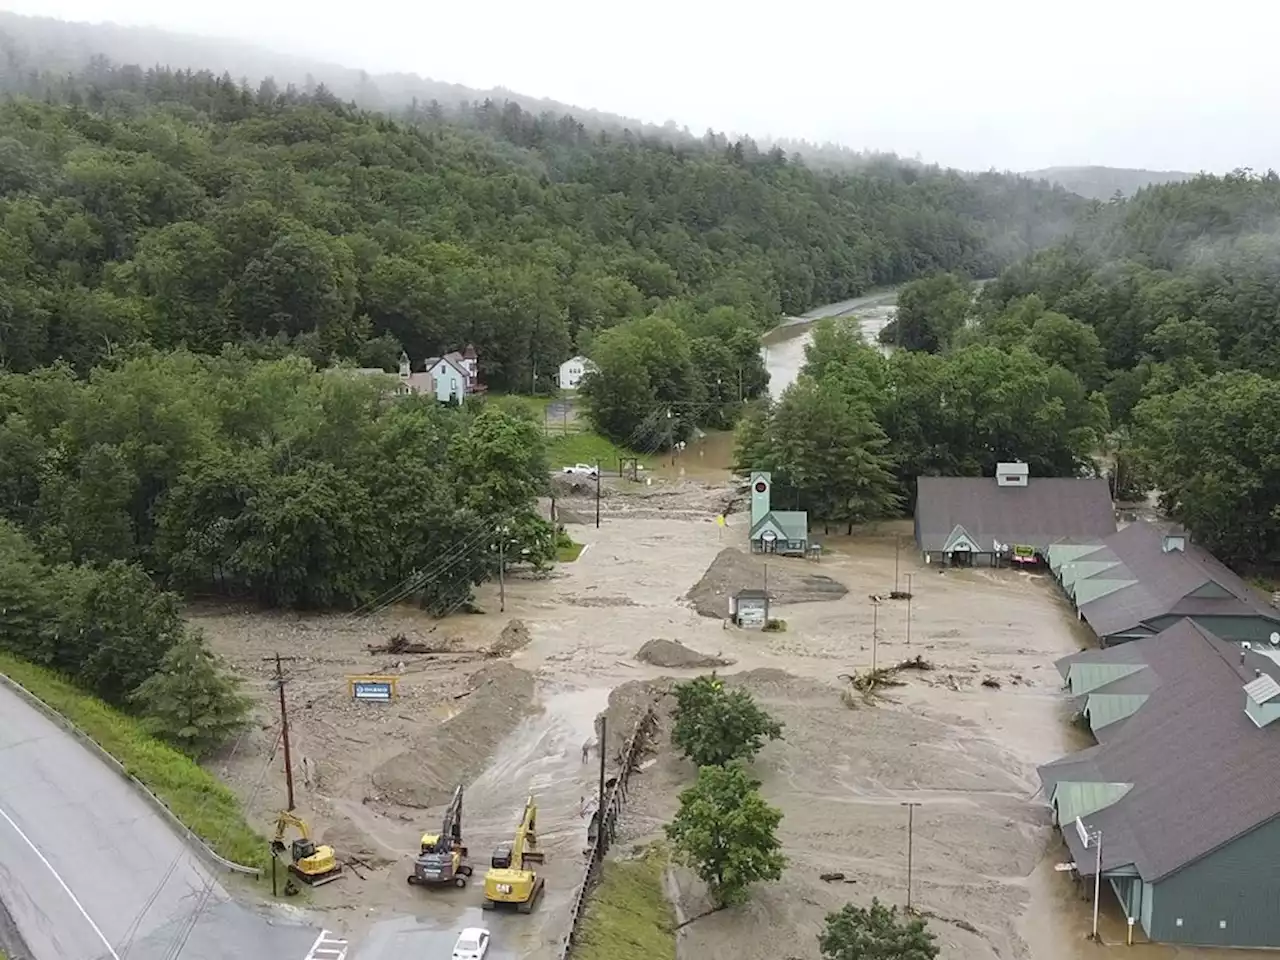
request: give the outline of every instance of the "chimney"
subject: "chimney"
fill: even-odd
[[[1029,475],[1029,469],[1027,464],[1019,462],[997,463],[996,474],[997,483],[999,487],[1028,487]]]
[[[1261,677],[1262,675],[1262,670],[1257,668],[1255,668],[1255,679]]]

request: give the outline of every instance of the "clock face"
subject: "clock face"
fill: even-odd
[[[760,480],[756,482],[754,490],[758,493],[764,493],[768,490],[767,485],[764,480]]]

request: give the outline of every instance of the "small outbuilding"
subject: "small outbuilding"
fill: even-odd
[[[729,602],[730,619],[739,627],[754,628],[763,628],[769,619],[769,594],[764,589],[748,588],[740,590],[731,596]]]
[[[751,511],[750,546],[753,553],[775,554],[805,557],[808,551],[809,541],[807,511],[777,511],[771,509],[771,476],[770,472],[756,471],[751,474]]]

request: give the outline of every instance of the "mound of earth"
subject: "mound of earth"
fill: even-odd
[[[333,847],[338,860],[357,859],[371,868],[376,868],[393,862],[384,851],[380,850],[378,844],[357,827],[353,821],[345,818],[323,830],[321,841]]]
[[[506,657],[528,645],[531,640],[531,636],[527,626],[522,620],[513,618],[505,625],[496,641],[486,649],[486,657]]]
[[[657,638],[646,642],[636,654],[636,659],[655,666],[672,669],[681,668],[711,668],[727,666],[733,664],[734,660],[704,654],[690,648],[678,641]]]
[[[379,798],[405,806],[426,808],[447,803],[458,783],[471,781],[484,769],[492,752],[530,711],[534,696],[534,675],[504,662],[498,662],[485,666],[471,677],[472,692],[462,700],[459,712],[441,725],[435,723],[413,738],[406,749],[374,770],[371,779]]]
[[[645,681],[631,681],[614,688],[610,693],[605,715],[608,721],[606,737],[607,757],[614,758],[619,756],[645,709],[651,706],[656,707],[659,719],[659,730],[655,738],[665,743],[670,737],[670,716],[675,704],[674,697],[668,696],[675,682],[673,678],[663,677],[655,680]]]
[[[764,587],[766,574],[764,559],[731,547],[723,549],[712,562],[703,576],[686,595],[699,615],[720,619],[728,617],[729,597],[743,589]],[[848,588],[832,578],[805,570],[806,561],[772,557],[766,575],[771,602],[781,604],[836,600],[848,594]]]

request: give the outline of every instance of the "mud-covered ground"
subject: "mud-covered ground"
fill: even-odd
[[[355,938],[377,921],[410,914],[446,928],[479,902],[480,890],[424,892],[404,883],[420,833],[437,825],[440,808],[405,805],[437,802],[453,779],[467,783],[465,833],[478,868],[511,833],[526,793],[537,796],[548,884],[546,899],[533,916],[502,923],[499,933],[525,957],[552,957],[579,877],[586,826],[580,801],[595,790],[595,755],[584,765],[581,748],[594,737],[594,719],[615,691],[609,740],[627,734],[626,703],[651,699],[649,682],[701,673],[637,660],[642,644],[661,638],[734,663],[719,670],[745,684],[786,726],[785,740],[768,746],[755,765],[766,797],[783,809],[782,835],[791,864],[783,883],[763,885],[744,908],[696,921],[685,930],[684,956],[741,960],[817,957],[815,935],[826,912],[847,900],[906,900],[906,800],[915,801],[913,902],[945,919],[934,922],[947,958],[1074,956],[1051,948],[1079,934],[1068,883],[1051,871],[1057,854],[1034,767],[1076,746],[1051,662],[1085,643],[1046,578],[1003,572],[937,572],[919,565],[906,526],[825,540],[823,561],[770,560],[770,576],[829,576],[848,592],[820,602],[775,604],[770,614],[788,622],[785,633],[742,632],[696,610],[687,596],[724,548],[744,546],[744,518],[731,512],[725,529],[714,522],[734,497],[731,486],[660,478],[647,487],[612,480],[602,503],[603,526],[571,525],[568,531],[588,549],[548,578],[512,577],[501,614],[494,587],[480,590],[482,613],[437,622],[404,607],[369,618],[307,617],[201,609],[192,617],[254,682],[261,722],[228,766],[228,777],[265,828],[284,796],[278,756],[258,786],[276,730],[270,655],[276,649],[301,659],[286,662],[297,765],[305,755],[311,783],[298,776],[299,811],[341,849],[354,850],[371,867],[316,892],[314,902]],[[895,538],[900,533],[899,587],[913,576],[909,646],[906,602],[883,601],[875,615],[880,665],[920,653],[936,666],[887,691],[891,700],[849,707],[838,676],[871,666],[873,609],[869,596],[894,589]],[[624,830],[636,840],[658,833],[694,772],[664,749],[636,780]],[[400,675],[400,698],[393,704],[351,703],[345,676],[386,671]],[[364,647],[398,633],[412,640],[452,638],[446,655],[370,655]],[[505,657],[481,658],[512,617],[526,624],[530,642]],[[702,894],[690,877],[679,877],[686,914],[699,913]],[[594,490],[557,503],[579,515],[594,516]],[[823,883],[823,872],[842,872],[850,883]]]

